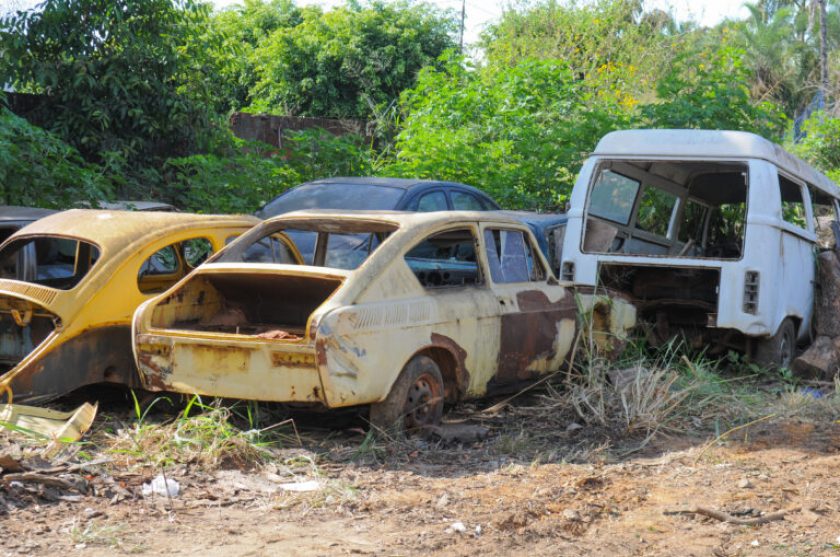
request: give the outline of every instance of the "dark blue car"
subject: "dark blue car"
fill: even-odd
[[[395,210],[427,212],[453,210],[496,210],[500,207],[488,195],[477,189],[460,183],[428,180],[366,177],[337,177],[308,182],[295,187],[277,196],[255,214],[263,219],[298,210],[314,209],[369,210]],[[381,239],[364,236],[343,235],[335,237],[334,241],[340,241],[346,244],[340,251],[335,245],[333,251],[346,254],[342,261],[332,261],[331,265],[346,268],[354,268]],[[292,238],[306,263],[313,264],[316,236],[313,232],[288,230],[287,234]]]
[[[366,177],[337,177],[308,182],[295,187],[277,196],[256,213],[263,219],[297,210],[314,209],[432,211],[455,210],[495,210],[500,208],[494,200],[478,189],[460,183],[428,180]]]

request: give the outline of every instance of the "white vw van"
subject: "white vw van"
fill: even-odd
[[[767,366],[789,367],[798,343],[807,343],[811,332],[817,239],[838,215],[838,187],[824,175],[773,143],[749,132],[692,130],[628,130],[606,134],[584,166],[573,189],[563,250],[562,278],[582,285],[601,286],[625,293],[636,305],[648,339],[656,345],[681,332],[696,346],[708,346],[712,354],[735,348]]]

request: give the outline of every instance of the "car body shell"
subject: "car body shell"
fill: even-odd
[[[351,271],[305,265],[229,263],[219,261],[234,244],[169,291],[143,304],[136,313],[133,326],[135,357],[146,389],[269,401],[310,403],[330,408],[370,404],[384,400],[406,363],[418,354],[429,355],[442,370],[447,401],[477,397],[525,383],[559,369],[570,354],[577,335],[579,309],[596,309],[594,340],[607,350],[636,322],[633,306],[607,296],[576,292],[571,284],[561,284],[553,277],[527,226],[495,212],[447,212],[425,213],[370,212],[346,213],[298,212],[266,221],[236,242],[244,242],[282,226],[317,222],[326,227],[340,223],[392,227],[393,232],[359,267]],[[174,328],[165,325],[196,316],[213,297],[198,281],[237,276],[241,282],[271,280],[272,276],[295,277],[309,282],[332,281],[341,284],[309,315],[299,339],[271,340],[248,335]],[[406,253],[426,238],[455,229],[472,231],[483,284],[438,288],[425,288],[405,261]],[[541,280],[496,285],[488,273],[482,238],[487,228],[521,231],[530,244],[535,257],[546,272]]]
[[[8,319],[9,314],[27,310],[52,317],[55,328],[13,367],[0,376],[0,391],[11,391],[17,401],[43,401],[69,392],[83,385],[105,381],[137,386],[138,382],[131,354],[130,321],[136,307],[153,294],[141,292],[138,283],[139,270],[144,263],[162,248],[200,237],[208,240],[214,252],[222,248],[228,240],[250,229],[259,220],[250,216],[222,216],[167,213],[75,209],[51,215],[34,222],[9,238],[0,249],[18,240],[50,236],[90,242],[98,248],[99,256],[86,275],[73,288],[62,290],[19,280],[0,279],[0,319]],[[179,255],[178,271],[166,278],[170,285],[190,270]],[[4,337],[0,343],[14,342]]]

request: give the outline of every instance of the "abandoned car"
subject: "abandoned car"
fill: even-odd
[[[578,307],[597,309],[595,341],[608,346],[619,343],[635,321],[635,309],[624,301],[586,295],[576,296],[570,285],[556,281],[527,226],[494,212],[439,212],[427,213],[306,211],[269,219],[238,239],[173,288],[139,307],[133,325],[135,354],[144,388],[225,397],[308,404],[328,408],[371,405],[370,419],[375,425],[420,428],[439,421],[444,403],[507,389],[558,369],[570,353],[577,333]],[[299,232],[316,234],[313,264],[298,265],[282,240]]]
[[[0,397],[37,403],[56,397],[88,384],[106,382],[135,386],[139,384],[131,350],[130,324],[134,311],[141,302],[173,285],[211,254],[257,223],[259,219],[249,216],[214,216],[168,213],[89,210],[74,209],[44,217],[11,236],[0,249]]]
[[[583,285],[602,285],[630,295],[647,330],[647,337],[656,345],[680,331],[697,347],[710,343],[712,354],[731,349],[743,351],[760,364],[772,367],[789,367],[798,342],[807,341],[811,328],[815,273],[814,254],[818,228],[838,219],[838,187],[825,176],[767,139],[745,132],[696,130],[632,130],[609,133],[601,140],[582,170],[573,190],[563,251],[562,278]]]

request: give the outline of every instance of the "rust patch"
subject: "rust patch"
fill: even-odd
[[[501,315],[501,334],[498,370],[495,379],[496,383],[513,383],[531,379],[538,373],[527,369],[532,362],[538,359],[549,359],[555,357],[555,342],[559,323],[566,319],[576,320],[576,308],[573,296],[568,294],[555,303],[551,303],[544,292],[538,290],[522,291],[517,294],[518,312]]]
[[[141,388],[139,377],[132,357],[130,327],[126,325],[90,329],[47,352],[24,368],[11,370],[16,375],[10,381],[15,401],[23,403],[40,403],[59,397],[85,385],[107,382],[121,384],[133,388]]]
[[[432,346],[446,350],[449,354],[453,356],[455,361],[454,371],[454,378],[457,385],[458,397],[452,396],[456,393],[445,393],[446,400],[452,400],[461,397],[465,394],[468,387],[470,374],[466,367],[465,361],[468,354],[457,342],[447,336],[436,333],[432,333],[430,339]],[[440,371],[445,372],[445,370]]]
[[[316,362],[319,367],[327,366],[326,345],[326,339],[322,338],[318,338],[315,343],[315,347],[316,355],[315,353]]]
[[[299,367],[314,368],[316,364],[316,358],[314,354],[304,353],[280,352],[272,352],[271,357],[272,365],[276,367]]]

